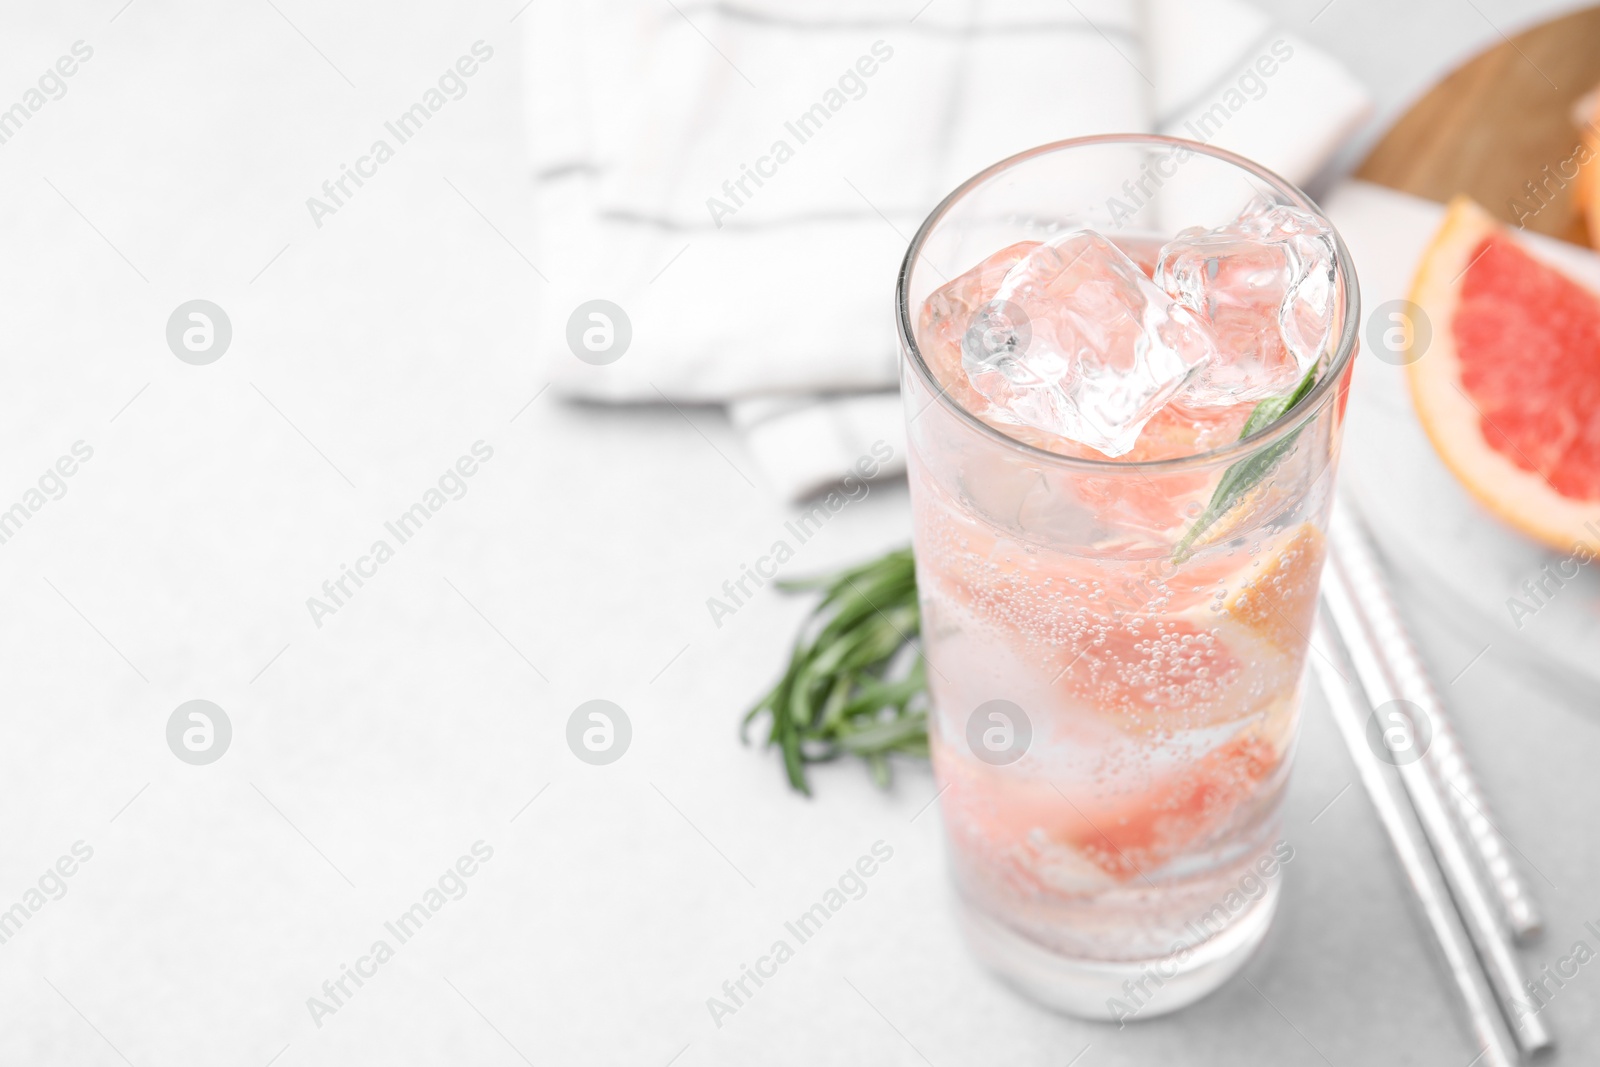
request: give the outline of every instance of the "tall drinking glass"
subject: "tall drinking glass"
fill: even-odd
[[[1239,156],[1190,142],[1132,135],[1063,141],[1013,157],[973,177],[937,206],[912,240],[896,286],[916,559],[932,707],[930,739],[952,869],[967,937],[980,959],[1030,996],[1072,1014],[1123,1019],[1175,1010],[1214,989],[1243,964],[1268,931],[1293,846],[1280,838],[1279,816],[1293,750],[1359,313],[1356,283],[1344,246],[1303,192]],[[1314,385],[1277,421],[1249,417],[1260,400],[1155,419],[1142,432],[1156,443],[1119,460],[1060,445],[1052,435],[996,419],[962,375],[962,340],[948,335],[952,283],[1003,248],[1091,227],[1148,268],[1161,243],[1189,227],[1220,227],[1250,204],[1285,205],[1318,222],[1333,253],[1331,326],[1315,357]]]

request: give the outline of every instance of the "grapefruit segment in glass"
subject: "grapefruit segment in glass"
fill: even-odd
[[[1005,868],[1006,879],[1036,892],[1095,891],[1106,883],[1158,877],[1167,862],[1196,850],[1229,825],[1239,808],[1258,795],[1280,766],[1285,753],[1255,730],[1245,729],[1209,751],[1142,778],[1139,788],[1110,789],[1067,780],[1041,780],[1008,767],[993,767],[935,745],[935,757],[946,786],[942,806],[949,828],[964,847],[985,853]]]
[[[1317,600],[1318,580],[1325,551],[1323,533],[1310,523],[1302,523],[1288,535],[1281,547],[1272,553],[1259,572],[1241,582],[1239,588],[1224,600],[1223,611],[1230,620],[1282,650],[1302,650],[1306,647]]]

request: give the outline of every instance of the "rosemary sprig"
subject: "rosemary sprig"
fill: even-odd
[[[1291,450],[1300,431],[1296,430],[1279,441],[1231,465],[1224,473],[1205,510],[1196,519],[1174,549],[1173,563],[1181,563],[1191,555],[1193,546],[1200,536],[1224,516],[1252,489],[1264,480],[1283,456]],[[1315,382],[1317,367],[1313,365],[1289,394],[1260,401],[1252,411],[1240,434],[1240,440],[1277,421],[1298,405],[1311,390]]]
[[[912,553],[908,547],[826,578],[779,584],[785,591],[822,590],[824,594],[795,644],[786,671],[775,687],[745,715],[740,734],[747,743],[750,724],[765,713],[771,720],[766,744],[780,748],[790,787],[810,795],[805,765],[852,755],[864,759],[879,786],[890,784],[890,754],[928,757],[925,669],[921,657],[909,651],[921,631]]]

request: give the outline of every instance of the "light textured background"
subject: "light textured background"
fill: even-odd
[[[78,1],[9,5],[0,18],[0,105],[8,105],[79,38],[95,56],[0,153],[0,506],[7,506],[79,438],[95,456],[0,552],[0,683],[7,729],[0,750],[0,907],[8,906],[80,838],[95,855],[0,951],[0,1062],[29,1064],[680,1063],[1128,1064],[1132,1062],[1462,1064],[1473,1056],[1367,801],[1317,699],[1309,709],[1286,824],[1295,848],[1278,927],[1245,976],[1191,1011],[1122,1031],[1058,1018],[1014,998],[971,964],[952,927],[937,824],[927,772],[908,768],[883,796],[853,766],[821,770],[812,802],[788,794],[770,757],[733,741],[738,712],[769,682],[804,606],[767,592],[715,630],[703,601],[778,535],[789,510],[740,475],[738,442],[711,410],[564,408],[540,393],[526,294],[563,261],[530,230],[521,144],[518,3],[343,5]],[[1600,735],[1581,701],[1550,694],[1435,618],[1416,616],[1423,645],[1448,691],[1508,837],[1536,869],[1552,932],[1529,963],[1553,963],[1600,913],[1594,832]],[[1294,2],[1267,5],[1362,76],[1389,116],[1454,61],[1557,5],[1488,0]],[[496,52],[453,103],[319,231],[303,203],[480,37]],[[895,855],[855,901],[719,1031],[704,1003],[879,838]],[[479,439],[495,454],[454,501],[319,630],[303,604]],[[319,1029],[304,1003],[481,838],[495,853],[451,904]],[[878,486],[803,547],[790,572],[820,571],[906,540],[904,489]],[[611,767],[581,765],[563,743],[570,710],[596,696],[619,702],[633,719],[633,747]],[[162,336],[172,308],[196,296],[218,301],[233,319],[233,348],[208,368],[177,362]],[[164,724],[177,703],[199,696],[228,710],[236,736],[221,762],[191,768],[165,748]],[[1548,1009],[1572,1064],[1599,1053],[1600,970],[1590,965]]]

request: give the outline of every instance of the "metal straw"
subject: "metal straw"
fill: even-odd
[[[1336,501],[1331,522],[1332,553],[1349,585],[1352,598],[1388,674],[1395,695],[1416,705],[1431,727],[1432,739],[1426,754],[1444,788],[1449,805],[1487,875],[1498,907],[1519,943],[1534,939],[1543,927],[1537,905],[1488,815],[1488,806],[1453,731],[1443,705],[1402,622],[1363,523],[1352,508]]]
[[[1370,757],[1378,758],[1377,748],[1388,752],[1443,874],[1507,1023],[1518,1046],[1530,1056],[1552,1048],[1554,1040],[1525,998],[1525,979],[1510,936],[1490,896],[1485,878],[1474,864],[1460,828],[1454,823],[1434,766],[1414,749],[1387,745],[1383,721],[1368,735],[1365,715],[1361,724],[1364,739],[1357,742]],[[1371,710],[1385,709],[1402,714],[1411,745],[1419,738],[1409,709],[1392,703],[1401,698],[1384,667],[1379,648],[1360,615],[1336,546],[1322,576],[1322,606],[1336,631]]]
[[[1369,711],[1355,687],[1355,669],[1329,618],[1326,606],[1321,606],[1312,661],[1338,727],[1437,942],[1464,1004],[1476,1043],[1483,1049],[1474,1063],[1489,1067],[1513,1067],[1518,1061],[1516,1050],[1458,913],[1451,902],[1441,871],[1396,775],[1367,744],[1365,733]]]

